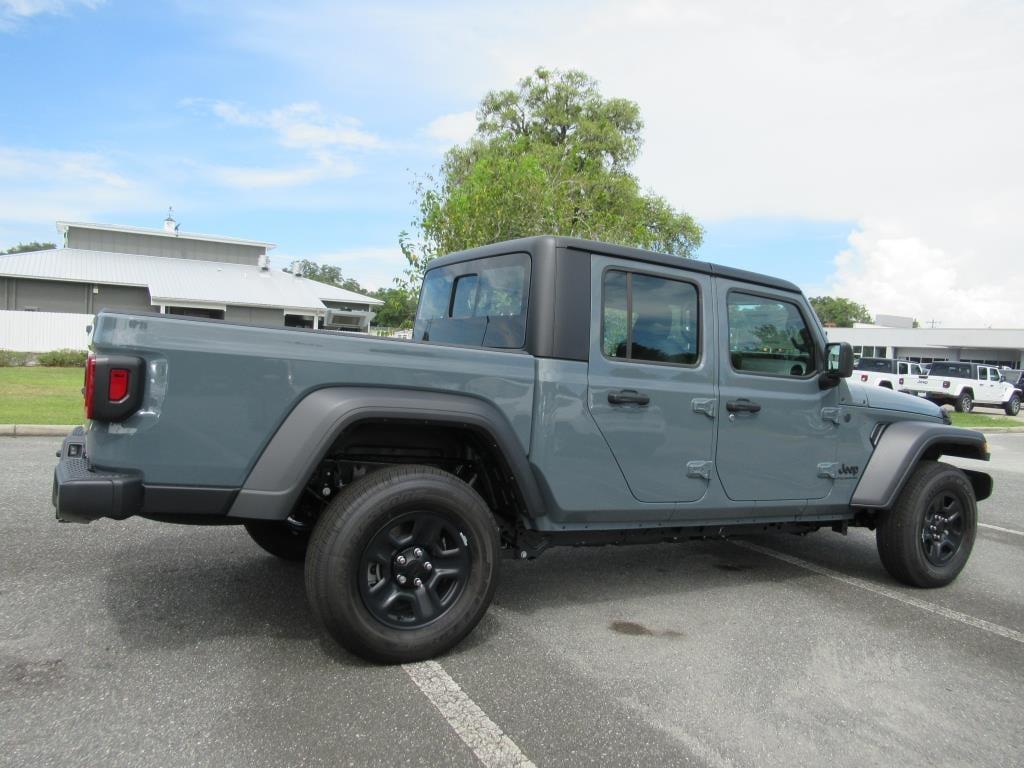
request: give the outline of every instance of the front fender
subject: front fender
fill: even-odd
[[[854,507],[885,509],[891,507],[917,463],[923,458],[937,458],[940,454],[988,460],[989,454],[985,435],[977,431],[922,421],[904,421],[890,424],[883,433],[854,492],[851,503]],[[979,501],[991,494],[992,480],[987,474],[972,470],[968,473]]]
[[[332,387],[315,391],[303,399],[292,411],[278,429],[253,467],[228,513],[229,518],[285,520],[312,473],[337,438],[348,428],[358,422],[369,420],[402,420],[436,424],[468,426],[488,436],[503,456],[530,514],[541,514],[544,506],[525,453],[508,421],[494,405],[468,395],[409,390],[356,387]]]

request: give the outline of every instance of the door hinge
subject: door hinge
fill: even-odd
[[[821,418],[826,421],[830,421],[838,425],[840,422],[840,408],[836,407],[824,407],[821,411]]]
[[[702,413],[710,418],[715,419],[716,399],[712,398],[695,398],[691,400],[691,405],[694,412]]]
[[[836,479],[838,475],[840,464],[835,462],[824,462],[817,465],[817,473],[818,477]]]
[[[710,480],[712,466],[714,462],[707,460],[702,461],[691,461],[686,464],[687,476],[693,478],[701,478],[705,480]]]

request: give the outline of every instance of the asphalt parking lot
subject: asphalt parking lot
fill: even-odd
[[[55,522],[48,497],[57,439],[0,437],[0,764],[14,766],[481,765],[461,736],[478,719],[497,725],[518,749],[513,757],[539,765],[860,766],[1022,765],[1024,737],[1024,434],[991,435],[996,494],[981,506],[982,526],[971,562],[954,586],[929,592],[899,587],[882,572],[871,533],[766,536],[741,544],[725,542],[551,551],[534,562],[505,561],[494,606],[473,635],[435,668],[458,688],[468,725],[437,706],[416,683],[423,670],[369,666],[322,640],[305,605],[301,567],[280,562],[259,550],[239,527],[191,528],[135,520],[64,526]]]

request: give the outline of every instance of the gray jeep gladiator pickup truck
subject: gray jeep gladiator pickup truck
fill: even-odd
[[[938,406],[920,398],[848,381],[854,361],[849,344],[828,344],[815,314],[797,287],[779,279],[691,260],[577,239],[535,236],[438,258],[425,275],[412,341],[147,314],[101,311],[96,318],[85,386],[88,426],[66,437],[55,472],[53,498],[59,521],[141,517],[178,523],[243,524],[259,546],[280,557],[305,561],[306,590],[313,613],[342,646],[372,661],[401,662],[431,657],[452,647],[473,629],[493,598],[501,553],[531,559],[549,546],[672,541],[780,531],[875,529],[881,562],[896,580],[922,588],[950,583],[965,565],[976,537],[977,501],[991,494],[990,476],[939,462],[941,455],[988,459],[984,435],[948,425]]]

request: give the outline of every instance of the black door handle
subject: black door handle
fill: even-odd
[[[612,404],[635,404],[645,406],[649,404],[650,398],[646,394],[640,393],[635,390],[626,389],[618,391],[612,391],[608,393],[608,402]]]
[[[743,412],[756,413],[761,410],[761,405],[744,398],[726,402],[727,411],[731,413]]]

